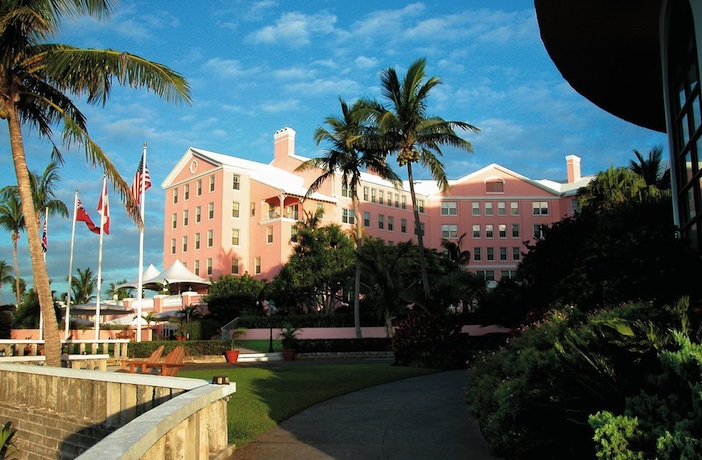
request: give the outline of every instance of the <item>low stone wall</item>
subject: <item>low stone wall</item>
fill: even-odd
[[[0,364],[0,422],[11,421],[18,431],[15,439],[22,459],[73,459],[81,455],[102,460],[117,458],[183,458],[181,452],[196,452],[191,458],[204,458],[222,452],[230,452],[227,445],[226,398],[236,390],[234,385],[212,385],[203,380],[69,369],[15,364]],[[110,441],[109,446],[119,445],[121,452],[113,455],[99,442],[112,434],[117,435],[121,442]],[[204,451],[209,452],[205,457],[199,456]],[[127,436],[120,434],[124,431],[132,434]]]

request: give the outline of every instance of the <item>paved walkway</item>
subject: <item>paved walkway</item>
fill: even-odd
[[[413,378],[365,389],[318,404],[290,418],[235,452],[230,460],[284,459],[290,460],[347,459],[377,460],[404,459],[420,460],[429,459],[489,460],[498,458],[490,455],[486,443],[480,433],[477,421],[470,416],[465,396],[467,371],[459,370]]]

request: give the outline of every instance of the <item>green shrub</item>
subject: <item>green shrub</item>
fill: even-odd
[[[389,351],[391,348],[391,339],[385,338],[364,338],[362,339],[309,339],[299,340],[297,350],[299,352],[349,352],[372,351]]]
[[[465,367],[467,356],[461,345],[460,332],[462,325],[459,317],[452,315],[446,315],[423,313],[415,313],[398,322],[392,341],[392,348],[395,354],[395,359],[398,364],[427,368],[448,369],[455,369]]]
[[[130,358],[147,358],[159,346],[164,345],[164,349],[163,354],[164,356],[178,346],[184,346],[186,356],[198,356],[219,355],[224,354],[224,351],[230,349],[230,340],[189,340],[187,341],[158,341],[136,342],[130,342],[128,349],[128,354]]]

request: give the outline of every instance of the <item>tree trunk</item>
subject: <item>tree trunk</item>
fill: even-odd
[[[33,286],[38,298],[43,316],[43,323],[45,347],[46,365],[57,367],[61,366],[61,348],[57,321],[53,306],[53,300],[50,288],[50,284],[43,253],[41,249],[41,241],[38,228],[35,224],[37,214],[33,202],[29,175],[23,143],[20,121],[17,106],[13,104],[6,108],[12,155],[22,207],[25,218],[27,238],[33,272]]]
[[[21,301],[20,294],[20,276],[18,258],[18,247],[19,233],[12,235],[13,245],[13,259],[15,274],[15,291],[17,306],[19,307]]]
[[[420,266],[422,284],[425,296],[425,298],[429,298],[429,283],[424,251],[423,234],[419,213],[416,201],[416,196],[414,186],[412,167],[412,161],[407,161],[408,174],[408,178],[410,189],[415,225],[415,233],[417,237]]]
[[[359,201],[356,189],[354,189],[352,200],[354,208],[354,215],[356,230],[356,261],[354,287],[354,320],[356,339],[362,339],[362,333],[360,319],[360,298],[361,270],[362,270],[360,257],[362,246],[362,228],[360,220]]]

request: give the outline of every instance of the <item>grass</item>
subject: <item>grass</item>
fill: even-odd
[[[236,340],[237,346],[258,352],[267,353],[270,347],[270,340],[261,339],[263,340]],[[274,338],[273,343],[274,352],[279,352],[283,350],[282,344],[280,340],[275,340]]]
[[[278,423],[307,408],[331,398],[372,386],[435,372],[436,370],[396,366],[385,363],[372,364],[296,365],[273,367],[224,367],[220,369],[181,371],[178,376],[211,380],[214,375],[227,375],[236,385],[237,390],[228,403],[228,430],[229,442],[241,447],[267,431]]]

